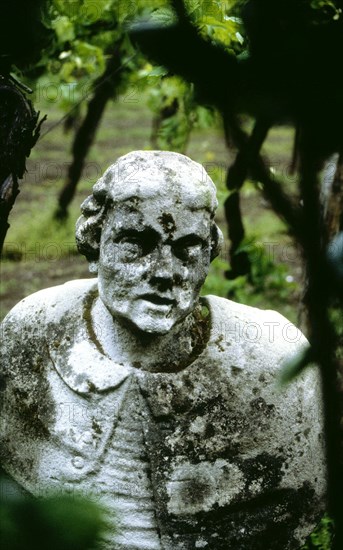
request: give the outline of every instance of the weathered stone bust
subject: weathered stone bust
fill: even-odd
[[[117,526],[102,543],[106,549],[146,549],[277,550],[298,548],[317,522],[322,511],[325,486],[318,373],[313,369],[280,392],[275,381],[283,359],[299,351],[305,339],[288,321],[276,312],[255,309],[213,296],[199,299],[199,292],[207,274],[211,259],[217,255],[220,232],[213,220],[217,203],[214,185],[201,166],[182,155],[168,152],[133,152],[117,160],[94,186],[93,193],[83,204],[76,234],[79,249],[90,261],[90,268],[99,278],[75,281],[41,291],[20,302],[8,315],[3,324],[2,365],[5,372],[2,412],[2,441],[4,469],[33,495],[39,496],[51,490],[84,493],[108,505],[109,521]]]

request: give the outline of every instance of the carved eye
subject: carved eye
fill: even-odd
[[[143,255],[143,245],[142,241],[139,237],[133,236],[123,236],[118,242],[123,253],[127,256],[133,259],[137,258]]]
[[[173,246],[173,250],[175,255],[184,261],[196,259],[201,252],[204,244],[201,238],[196,236],[191,236],[182,238],[175,242]]]
[[[132,230],[126,231],[119,235],[118,235],[114,242],[119,246],[119,250],[123,255],[127,261],[134,260],[138,259],[148,254],[155,246],[157,241],[156,236],[153,232],[148,229],[143,231]]]

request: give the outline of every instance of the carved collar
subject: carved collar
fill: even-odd
[[[148,375],[149,373],[136,369],[132,366],[116,363],[105,355],[100,348],[89,321],[89,313],[91,305],[97,294],[97,287],[96,280],[90,280],[91,284],[87,286],[82,299],[74,306],[73,311],[68,311],[64,322],[63,333],[57,346],[49,345],[49,355],[57,372],[63,380],[73,391],[85,395],[113,390],[121,385],[128,377],[134,373],[141,375]],[[199,356],[203,356],[212,345],[213,341],[212,327],[207,345]],[[212,300],[207,297],[206,303],[211,313],[213,308]],[[189,366],[197,362],[199,358],[197,358]],[[73,334],[73,338],[70,338],[69,334]]]

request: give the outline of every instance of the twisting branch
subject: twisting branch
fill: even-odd
[[[239,152],[238,168],[244,166],[243,161],[247,163],[245,168],[234,169],[238,174],[236,178],[238,182],[247,176],[248,172],[252,179],[261,183],[263,195],[270,203],[273,209],[288,226],[292,234],[301,241],[302,229],[301,212],[300,208],[296,206],[289,196],[283,191],[281,183],[277,181],[271,172],[266,161],[259,153],[261,147],[271,125],[270,121],[263,121],[256,123],[252,136],[253,144],[249,154],[244,153],[249,142],[249,137],[239,124],[237,120],[229,114],[224,112],[223,115],[225,131],[226,136],[230,136],[234,144],[238,148]]]
[[[331,187],[328,191],[328,195],[325,206],[326,216],[326,225],[328,233],[328,240],[332,239],[339,231],[343,229],[343,222],[342,218],[343,212],[343,151],[341,151],[338,157],[336,168],[333,181]]]
[[[339,373],[342,366],[335,357],[336,339],[334,328],[329,318],[330,290],[326,258],[326,227],[323,221],[319,189],[319,167],[313,155],[310,143],[303,142],[300,146],[300,188],[303,205],[303,230],[302,241],[308,281],[304,301],[307,308],[310,334],[309,338],[315,354],[315,358],[321,369],[325,422],[325,431],[328,477],[328,494],[329,512],[335,521],[335,530],[334,549],[339,550],[343,549],[343,510],[341,505],[343,490],[343,467],[341,443],[341,431],[342,403],[339,386]]]
[[[239,192],[247,176],[248,168],[252,159],[257,156],[269,130],[270,124],[264,121],[257,121],[250,137],[244,140],[244,144],[238,152],[235,161],[228,170],[227,174],[226,183],[227,188],[231,193],[227,198],[224,205],[225,216],[228,228],[228,236],[231,242],[230,251],[230,260],[231,270],[225,274],[230,279],[242,275],[250,273],[250,261],[247,252],[243,251],[238,252],[238,249],[245,236],[245,232],[241,213]],[[229,114],[223,116],[226,144],[230,148],[231,140],[231,123],[232,118]]]
[[[104,73],[95,83],[94,90],[94,94],[87,107],[87,113],[81,125],[77,131],[72,147],[73,161],[69,168],[66,183],[60,194],[58,201],[58,207],[55,213],[55,218],[60,219],[65,219],[68,214],[68,208],[75,194],[77,186],[81,176],[87,154],[95,138],[97,129],[108,101],[115,96],[116,91],[122,79],[123,72],[120,54],[121,41],[116,43],[112,53],[107,63]]]
[[[232,135],[233,141],[239,148],[235,161],[230,168],[228,178],[227,185],[229,190],[240,189],[247,177],[250,166],[259,154],[261,148],[266,138],[271,125],[271,121],[261,120],[257,120],[250,136],[241,132],[237,121],[232,117],[227,117],[224,112],[224,124],[226,143],[229,144],[230,135]]]
[[[184,2],[183,0],[172,0],[171,3],[172,6],[180,22],[184,23],[185,22],[190,22],[190,18]]]

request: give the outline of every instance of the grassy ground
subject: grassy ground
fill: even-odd
[[[44,124],[41,138],[32,153],[27,166],[28,170],[22,183],[21,191],[10,218],[11,227],[8,233],[1,268],[1,304],[0,319],[21,298],[41,288],[52,286],[78,277],[90,277],[86,262],[76,251],[74,240],[74,226],[79,213],[79,206],[101,173],[119,156],[132,150],[150,148],[151,114],[146,106],[144,96],[136,97],[134,103],[121,98],[109,106],[98,132],[96,141],[89,155],[66,226],[52,220],[58,194],[63,185],[71,157],[70,152],[72,135],[63,133],[63,125],[54,126],[62,115],[53,102],[36,105],[42,113],[48,113],[48,121]],[[299,298],[299,289],[296,283],[301,280],[301,262],[283,225],[271,211],[252,184],[247,184],[243,193],[242,207],[248,235],[254,238],[252,249],[262,285],[257,289],[249,286],[245,280],[235,281],[233,291],[236,299],[265,308],[276,308],[296,323]],[[190,141],[187,154],[196,161],[203,163],[217,185],[221,207],[226,196],[225,185],[226,168],[234,156],[227,153],[220,128],[195,130]],[[266,148],[274,166],[287,178],[287,167],[291,150],[291,131],[286,128],[276,128],[270,135]],[[228,267],[228,242],[219,259],[215,261],[205,285],[204,292],[226,295],[233,284],[225,280],[224,272]],[[218,222],[225,235],[226,229],[222,208],[218,212]],[[274,270],[270,265],[265,265],[269,260],[284,263],[286,267]],[[285,183],[292,188],[292,180]]]

